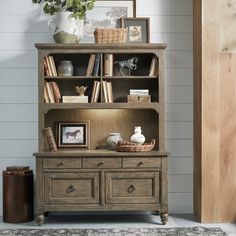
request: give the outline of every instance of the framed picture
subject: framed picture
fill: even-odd
[[[126,18],[121,18],[120,21],[120,25],[122,28],[126,28],[128,29],[128,33],[127,42],[130,43],[150,43],[150,18],[148,17],[140,17],[136,18],[128,17]]]
[[[57,135],[58,147],[69,147],[84,148],[88,148],[89,150],[89,140],[90,122],[88,121],[81,121],[77,122],[58,122],[57,125]]]
[[[94,7],[92,10],[87,12],[86,15],[84,30],[84,36],[82,40],[82,42],[89,43],[93,43],[95,42],[94,37],[94,31],[96,27],[99,28],[115,28],[119,27],[119,23],[118,20],[122,17],[135,17],[136,15],[136,0],[96,0]]]

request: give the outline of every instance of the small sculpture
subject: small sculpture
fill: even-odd
[[[128,69],[128,74],[130,77],[130,72],[131,70],[135,70],[137,69],[137,65],[139,58],[137,57],[133,57],[131,58],[127,59],[129,60],[119,61],[115,61],[114,64],[118,64],[119,68],[119,70],[122,76],[125,76],[122,70],[126,68]]]
[[[79,94],[79,96],[85,96],[85,92],[87,88],[87,86],[76,86],[75,88],[76,90]]]
[[[139,144],[143,144],[145,142],[145,138],[143,134],[142,133],[141,126],[135,126],[134,133],[131,137],[131,142],[133,142]]]

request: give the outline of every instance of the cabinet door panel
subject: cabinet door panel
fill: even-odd
[[[160,172],[115,172],[111,173],[106,173],[106,202],[109,203],[149,203],[159,203],[159,198],[160,192],[159,190]]]
[[[45,204],[73,204],[94,203],[99,203],[99,173],[45,173]]]

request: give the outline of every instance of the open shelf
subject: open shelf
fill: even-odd
[[[44,103],[44,113],[46,113],[50,110],[59,109],[154,109],[157,113],[159,109],[159,103],[114,103]]]

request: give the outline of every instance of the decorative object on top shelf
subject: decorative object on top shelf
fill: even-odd
[[[121,28],[115,29],[117,28],[111,28],[107,29],[96,28],[94,32],[95,42],[96,43],[126,43],[127,41],[127,29]]]
[[[94,41],[94,32],[95,28],[118,28],[118,20],[122,17],[135,17],[136,15],[136,0],[96,0],[93,10],[86,13],[86,17],[84,29],[84,36],[82,40],[82,42],[91,43],[95,42]]]
[[[123,140],[120,133],[109,133],[109,135],[107,139],[107,148],[110,150],[115,150],[116,148],[116,143],[117,145],[118,141],[122,141]]]
[[[76,86],[75,88],[79,95],[80,96],[85,96],[85,93],[87,89],[87,86]]]
[[[84,148],[88,148],[89,150],[89,141],[90,125],[90,121],[80,121],[76,122],[58,122],[57,125],[57,135],[58,147],[67,147]]]
[[[58,75],[61,76],[72,76],[73,74],[74,68],[72,62],[69,60],[64,60],[60,61],[60,62],[58,66]]]
[[[135,126],[134,133],[131,137],[131,142],[133,142],[139,144],[143,144],[145,142],[145,138],[143,134],[142,133],[141,126]]]
[[[131,70],[136,70],[137,68],[137,64],[139,60],[139,58],[137,57],[132,57],[127,60],[117,61],[114,62],[114,64],[118,64],[119,70],[122,76],[127,76],[124,73],[124,69],[128,69],[128,76],[132,75],[131,74]]]
[[[55,19],[48,21],[48,25],[53,35],[55,42],[60,43],[76,43],[80,41],[83,36],[84,19],[88,10],[92,10],[94,6],[95,0],[32,0],[33,3],[37,3],[42,5],[45,14],[55,15]]]
[[[146,152],[151,151],[154,147],[156,142],[155,139],[152,139],[151,143],[138,144],[136,143],[124,141],[118,141],[116,146],[116,150],[119,152]]]
[[[127,28],[128,32],[128,43],[150,43],[150,18],[148,17],[140,17],[136,18],[128,17],[126,18],[121,18],[120,21],[120,26],[123,28]]]

